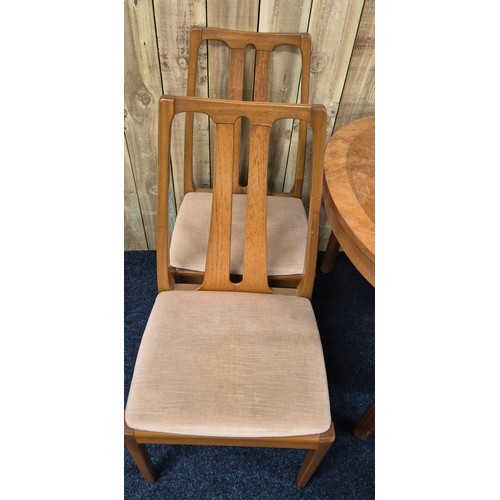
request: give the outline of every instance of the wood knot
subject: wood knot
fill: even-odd
[[[124,110],[124,118],[127,118],[128,114],[127,110],[125,108]]]
[[[333,104],[326,107],[327,115],[330,118],[335,118],[336,115],[338,110],[338,104],[336,103]]]
[[[184,57],[179,57],[178,60],[179,68],[180,66],[181,70],[186,70],[188,67],[188,62],[186,58]]]
[[[328,65],[329,61],[329,57],[327,53],[323,52],[316,52],[318,53],[314,53],[311,57],[311,72],[316,73],[321,71]]]
[[[139,95],[139,98],[143,105],[147,106],[148,105],[151,103],[151,97],[148,93],[144,92]]]

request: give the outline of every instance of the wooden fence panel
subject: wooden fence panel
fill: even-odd
[[[374,51],[375,37],[374,14],[374,0],[365,0],[360,23],[353,50],[340,105],[337,118],[335,122],[335,130],[357,119],[375,114],[375,98],[374,94],[375,72],[375,56]]]
[[[125,250],[143,250],[148,248],[139,203],[128,151],[124,140],[124,224],[125,228],[124,233]]]
[[[198,57],[197,96],[227,99],[227,67],[229,52],[223,43],[211,41],[202,43],[199,54],[188,54],[190,29],[195,25],[263,32],[307,32],[311,33],[313,54],[311,64],[310,103],[325,104],[328,113],[327,140],[335,129],[359,117],[374,114],[374,0],[270,0],[266,1],[252,0],[125,0],[125,131],[129,154],[125,158],[125,173],[126,247],[155,249],[155,215],[157,135],[157,102],[161,94],[185,95],[187,88],[187,64],[190,57]],[[294,176],[298,130],[295,124],[283,121],[276,124],[272,130],[270,158],[270,187],[274,190],[291,190]],[[300,59],[298,51],[279,47],[271,57],[269,100],[277,102],[298,102],[300,89]],[[209,187],[211,178],[211,135],[209,119],[203,115],[195,115],[194,166],[194,182],[201,187]],[[181,204],[183,193],[183,140],[184,120],[179,116],[174,122],[171,162],[173,185],[170,195],[170,220],[172,229],[177,206]],[[244,99],[252,99],[255,51],[246,49],[245,58]],[[324,250],[330,229],[326,217],[323,213],[321,225],[320,248]],[[309,184],[305,181],[303,201],[308,204]],[[244,137],[241,145],[242,155],[248,152],[248,140]],[[308,152],[306,170],[311,165]]]
[[[126,0],[125,5],[125,74],[124,78],[125,116],[125,134],[130,155],[130,160],[136,184],[138,199],[141,209],[148,248],[155,249],[156,194],[157,176],[157,115],[158,99],[162,93],[152,0],[141,0],[136,3],[132,0]]]
[[[327,126],[327,137],[331,136],[342,93],[359,23],[364,1],[360,0],[344,0],[333,2],[329,0],[314,1],[309,27],[309,31],[312,37],[313,53],[311,60],[311,102],[325,104],[328,113]]]

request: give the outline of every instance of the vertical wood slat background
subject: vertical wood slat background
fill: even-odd
[[[125,0],[125,93],[125,232],[125,250],[155,250],[157,107],[160,94],[186,95],[188,59],[197,55],[189,54],[189,38],[191,27],[198,26],[266,32],[309,32],[312,38],[310,103],[324,104],[328,113],[326,141],[340,127],[358,118],[374,114],[374,0],[175,0]],[[276,123],[271,132],[270,156],[272,160],[270,186],[274,190],[290,190],[293,181],[298,133],[298,125],[290,120]],[[198,71],[196,95],[204,97],[227,98],[227,65],[229,51],[220,41],[203,42],[198,55]],[[270,100],[280,102],[300,102],[300,60],[298,52],[279,46],[271,55]],[[211,174],[210,167],[211,129],[208,117],[195,115],[194,166],[194,182],[201,187],[209,187]],[[182,202],[183,120],[176,117],[173,124],[171,162],[173,184],[169,199],[170,227],[174,226],[177,207]],[[251,99],[254,67],[253,52],[249,47],[245,55],[245,72],[244,99]],[[320,242],[320,249],[325,249],[330,229],[326,215],[322,212]],[[303,200],[308,205],[309,185],[305,182]],[[310,163],[308,158],[306,162],[306,175]]]

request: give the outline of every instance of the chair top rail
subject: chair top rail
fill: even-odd
[[[228,100],[197,98],[199,97],[162,95],[159,101],[174,99],[174,105],[175,113],[190,112],[204,113],[210,116],[215,123],[234,123],[239,117],[247,117],[250,122],[257,125],[271,126],[276,121],[282,119],[297,119],[311,122],[311,111],[314,109],[325,109],[323,105],[316,105],[260,102]]]
[[[290,45],[300,47],[303,42],[304,38],[311,38],[308,33],[275,33],[253,32],[234,30],[230,30],[214,28],[194,27],[192,31],[200,31],[201,40],[216,40],[224,42],[232,49],[244,49],[248,45],[254,45],[257,51],[272,51],[276,46],[283,45]]]

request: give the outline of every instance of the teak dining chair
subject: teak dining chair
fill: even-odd
[[[271,53],[277,46],[290,46],[299,48],[302,62],[300,102],[307,105],[309,97],[311,38],[309,34],[261,33],[196,27],[191,30],[190,38],[187,91],[187,96],[195,96],[198,51],[202,41],[209,40],[224,42],[229,48],[229,60],[227,97],[231,100],[243,100],[245,48],[249,45],[254,46],[256,50],[253,102],[268,102]],[[268,244],[269,274],[277,286],[296,286],[304,272],[305,236],[307,229],[307,217],[301,198],[303,185],[306,155],[307,127],[306,122],[300,122],[294,183],[290,193],[268,192]],[[198,188],[193,181],[193,161],[194,115],[188,111],[186,115],[184,161],[184,198],[179,209],[172,236],[170,252],[171,263],[176,279],[193,283],[201,283],[205,269],[205,259],[208,242],[209,210],[212,198],[211,189]],[[233,168],[234,217],[232,230],[236,240],[243,235],[247,187],[240,184],[239,171],[241,120],[237,119],[233,142]],[[234,245],[231,261],[231,273],[241,276],[243,269],[243,247]]]
[[[310,299],[312,293],[318,243],[326,112],[323,106],[295,105],[211,100],[199,98],[162,96],[159,103],[157,230],[157,264],[158,294],[141,341],[125,412],[125,444],[147,482],[155,481],[154,468],[144,445],[148,443],[294,448],[309,450],[297,476],[297,486],[304,487],[330,447],[335,437],[330,411],[327,379],[320,337]],[[209,115],[216,125],[215,166],[206,272],[200,285],[175,282],[169,262],[168,227],[168,196],[171,123],[175,114],[201,112]],[[297,288],[275,289],[268,286],[266,221],[267,201],[267,156],[270,128],[274,121],[285,117],[299,119],[309,123],[313,133],[311,194],[303,275]],[[236,284],[230,277],[231,218],[234,205],[232,174],[234,142],[238,118],[246,116],[251,124],[249,169],[244,238],[244,257],[242,279]]]

